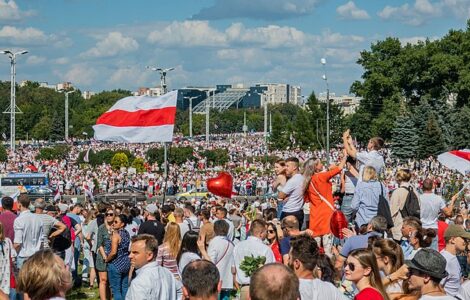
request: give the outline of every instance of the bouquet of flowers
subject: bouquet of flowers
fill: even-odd
[[[241,264],[240,265],[240,269],[245,272],[246,276],[250,277],[255,271],[264,265],[266,261],[266,257],[264,256],[260,256],[256,257],[252,256],[245,256]]]

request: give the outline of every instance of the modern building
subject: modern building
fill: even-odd
[[[82,96],[85,100],[89,100],[90,98],[96,94],[96,92],[88,91],[84,91],[83,93],[82,91]]]
[[[335,93],[330,93],[329,97],[331,102],[329,103],[333,103],[340,106],[342,108],[345,115],[353,114],[359,106],[360,102],[362,99],[362,97],[357,97],[348,95],[336,96]],[[326,102],[327,100],[327,94],[325,93],[320,93],[317,99],[321,102]]]
[[[141,96],[145,95],[146,96],[157,97],[162,95],[163,93],[163,89],[160,87],[150,87],[152,88],[145,87],[141,87],[137,90],[139,91],[134,92],[134,96]]]
[[[291,103],[297,105],[301,104],[301,88],[298,86],[294,86],[287,84],[271,83],[266,84],[256,84],[256,86],[263,87],[267,88],[264,99],[268,104],[272,104]]]
[[[254,86],[245,86],[241,84],[237,84],[233,85],[217,85],[213,90],[207,89],[205,90],[207,97],[195,106],[193,102],[195,113],[205,113],[207,108],[214,109],[221,111],[231,108],[258,108],[262,107],[266,104],[271,104],[292,103],[298,105],[301,103],[301,91],[300,87],[287,84],[257,84]]]

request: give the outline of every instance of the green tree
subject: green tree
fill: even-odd
[[[6,162],[8,159],[8,155],[5,147],[3,143],[0,143],[0,161],[2,162]]]
[[[145,172],[145,168],[144,161],[142,158],[135,158],[131,165],[132,167],[136,169],[137,173],[140,173],[138,174]]]
[[[278,112],[275,112],[273,116],[272,125],[272,131],[270,139],[270,147],[276,149],[284,149],[287,147],[289,138],[288,134],[286,130],[283,116]]]
[[[111,161],[111,165],[113,169],[117,170],[121,168],[122,167],[128,167],[129,163],[129,161],[127,155],[124,153],[116,153],[113,157]]]
[[[417,152],[418,148],[418,135],[416,131],[415,125],[409,113],[404,113],[396,118],[395,126],[392,132],[392,142],[391,147],[393,156],[397,157],[401,159],[407,159],[411,158],[416,157]]]
[[[435,115],[434,112],[431,112],[428,117],[426,123],[425,130],[421,137],[421,152],[423,155],[423,157],[434,156],[438,155],[446,150],[445,141],[442,132],[441,128],[440,128]]]
[[[51,129],[49,138],[53,141],[64,140],[64,123],[61,123],[61,120],[58,115],[57,111],[54,110],[53,114],[52,121]]]
[[[453,114],[452,121],[453,143],[455,148],[461,149],[470,147],[470,132],[469,128],[470,120],[470,107],[467,105],[461,109],[457,111]]]

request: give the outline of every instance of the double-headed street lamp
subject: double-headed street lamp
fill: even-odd
[[[326,84],[327,90],[327,99],[326,126],[327,135],[326,146],[327,160],[327,164],[329,167],[330,153],[330,136],[329,121],[330,117],[329,108],[330,103],[329,96],[329,90],[328,79],[326,73],[326,69],[325,64],[326,66],[326,60],[325,58],[321,58],[321,64],[323,65],[323,69],[324,73],[322,77]]]
[[[16,132],[15,123],[15,117],[16,113],[21,113],[21,111],[17,112],[16,99],[16,57],[25,54],[29,52],[25,50],[14,52],[7,50],[2,50],[0,53],[7,55],[10,59],[11,65],[11,98],[10,106],[4,113],[10,113],[10,147],[13,152],[15,149]]]
[[[147,66],[146,68],[160,73],[161,85],[162,90],[162,94],[166,94],[167,92],[166,76],[168,72],[169,72],[175,69],[173,68],[167,68],[165,69],[157,67]]]

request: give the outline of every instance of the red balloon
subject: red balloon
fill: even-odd
[[[232,194],[232,190],[233,180],[232,176],[229,173],[225,172],[221,172],[217,177],[208,179],[207,182],[207,189],[212,193],[215,195],[228,198],[231,198]]]
[[[341,211],[337,210],[335,210],[331,218],[330,223],[330,228],[334,236],[341,239],[343,238],[342,228],[347,228],[348,224],[347,220],[345,216]]]

